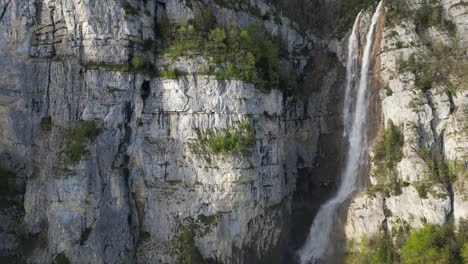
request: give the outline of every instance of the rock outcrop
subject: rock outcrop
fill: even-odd
[[[16,174],[14,194],[1,199],[10,202],[1,208],[0,255],[11,257],[11,261],[25,260],[30,263],[47,263],[64,258],[76,263],[174,263],[181,253],[178,245],[186,233],[204,258],[225,263],[250,263],[267,255],[288,235],[285,226],[290,216],[298,169],[312,167],[317,151],[317,143],[320,133],[320,118],[326,98],[312,96],[300,98],[288,96],[279,90],[262,91],[243,81],[220,80],[196,72],[194,64],[204,62],[186,58],[171,63],[188,73],[177,80],[165,79],[125,68],[132,57],[139,56],[159,67],[162,60],[143,47],[144,40],[158,41],[154,28],[164,14],[173,21],[193,18],[195,1],[0,1],[0,143],[1,167]],[[251,1],[236,9],[214,4],[210,6],[221,23],[235,22],[242,26],[252,23],[261,24],[272,34],[281,35],[286,41],[291,61],[298,71],[304,70],[309,58],[303,55],[322,45],[316,37],[300,32],[295,24],[262,1]],[[227,155],[196,150],[202,143],[203,133],[224,131],[240,125],[248,125],[254,140],[247,153]],[[259,16],[252,15],[253,7]]]
[[[420,228],[424,223],[444,224],[452,215],[456,221],[468,217],[466,197],[463,187],[468,182],[467,163],[466,127],[468,123],[466,112],[467,100],[466,77],[458,75],[456,67],[466,67],[467,61],[466,52],[467,44],[466,5],[461,1],[443,1],[439,4],[433,3],[432,10],[440,9],[441,18],[439,22],[420,23],[410,12],[417,9],[418,16],[424,16],[420,1],[409,1],[404,8],[409,14],[396,14],[392,1],[387,1],[385,22],[382,26],[382,38],[379,53],[380,62],[378,66],[381,89],[379,93],[382,102],[381,111],[384,125],[388,130],[390,120],[398,127],[404,138],[402,149],[402,158],[394,165],[395,177],[391,192],[383,192],[379,190],[380,179],[385,173],[375,159],[376,146],[383,136],[383,130],[375,140],[371,151],[371,191],[362,193],[354,198],[348,211],[348,219],[346,225],[346,234],[348,238],[358,241],[364,236],[375,234],[382,227],[391,230],[396,230],[403,225]],[[437,70],[425,76],[431,67]],[[431,87],[424,83],[425,79],[430,79]],[[450,57],[450,63],[440,59]],[[448,76],[446,80],[440,79],[443,75]]]
[[[0,0],[0,257],[10,262],[49,263],[68,260],[72,263],[174,263],[188,252],[214,263],[281,263],[292,258],[290,250],[303,242],[315,212],[334,191],[340,170],[342,130],[343,67],[331,52],[345,62],[345,40],[321,39],[298,25],[266,1],[216,1],[170,0],[150,1]],[[389,230],[403,225],[420,226],[426,222],[441,224],[452,216],[457,220],[468,217],[468,175],[466,170],[468,153],[468,91],[466,77],[458,74],[466,68],[468,40],[465,2],[461,0],[441,0],[442,25],[420,25],[411,16],[396,18],[387,5],[386,19],[380,23],[374,77],[373,111],[380,114],[369,123],[383,122],[380,130],[370,151],[370,190],[356,195],[347,210],[346,237],[358,241],[364,236],[377,232],[383,226]],[[161,55],[162,38],[159,26],[167,19],[171,23],[195,19],[197,8],[208,6],[220,27],[257,25],[282,40],[286,61],[305,88],[302,95],[283,89],[260,89],[253,84],[239,80],[225,80],[204,72],[208,60],[199,54],[174,58]],[[376,160],[377,146],[392,123],[404,137],[400,158],[394,165],[394,178],[384,180]],[[448,47],[450,51],[466,51],[445,56],[460,64],[447,67],[454,73],[438,72],[431,76],[450,76],[426,88],[421,71],[413,71],[422,58],[430,60]],[[235,150],[213,149],[208,138],[218,135],[217,141],[237,135],[243,133],[236,141]],[[159,73],[167,68],[184,74],[165,78]],[[361,43],[370,15],[368,11],[362,18]],[[409,11],[421,6],[421,1],[407,1]]]

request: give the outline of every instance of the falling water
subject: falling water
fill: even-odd
[[[371,25],[367,34],[361,64],[359,84],[354,98],[348,98],[355,94],[351,92],[353,85],[354,76],[357,70],[357,62],[349,61],[354,59],[356,55],[357,44],[351,43],[347,44],[353,49],[349,52],[347,67],[347,71],[345,107],[344,112],[348,112],[352,102],[355,102],[355,107],[354,115],[350,116],[347,113],[344,120],[349,142],[344,169],[342,174],[341,181],[337,194],[323,205],[317,213],[305,244],[298,252],[301,263],[319,262],[321,260],[329,258],[333,252],[332,239],[332,230],[334,226],[336,212],[338,207],[350,198],[357,188],[357,177],[364,152],[367,148],[366,137],[366,119],[369,102],[368,80],[369,70],[372,58],[373,42],[375,29],[382,7],[382,2],[380,2],[372,18]],[[359,22],[360,15],[358,15],[353,31],[355,35]],[[350,42],[355,42],[354,38],[350,37]]]
[[[346,72],[346,80],[345,93],[344,108],[343,112],[344,114],[343,118],[344,124],[344,135],[347,136],[348,131],[350,131],[349,127],[350,125],[350,114],[351,110],[352,96],[350,96],[351,88],[355,80],[357,75],[358,57],[358,44],[359,46],[358,34],[359,24],[362,11],[361,13],[360,11],[355,20],[351,34],[348,41],[348,52]]]

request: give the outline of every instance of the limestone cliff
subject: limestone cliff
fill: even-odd
[[[303,243],[317,209],[336,189],[342,158],[342,106],[346,39],[336,32],[351,29],[349,23],[365,4],[360,31],[361,47],[370,20],[373,1],[359,1],[361,5],[348,9],[347,1],[299,1],[225,0],[100,0],[0,0],[0,262],[23,263],[290,263],[296,249]],[[442,224],[452,217],[457,220],[468,217],[467,173],[468,135],[467,49],[468,45],[467,4],[465,0],[441,0],[428,5],[420,1],[386,0],[384,14],[378,26],[372,86],[372,110],[369,114],[370,165],[362,180],[370,182],[350,203],[346,216],[345,236],[357,241],[384,228],[390,230],[405,226],[419,227],[426,222]],[[232,74],[236,62],[222,68],[204,51],[189,54],[167,47],[166,38],[172,34],[190,35],[206,9],[215,21],[214,35],[196,39],[198,45],[220,38],[229,43],[231,34],[246,37],[242,29],[255,25],[254,32],[276,42],[274,51],[286,82],[263,80],[250,71]],[[234,59],[250,57],[235,53]],[[340,2],[341,13],[334,12]],[[215,45],[211,49],[227,50]]]
[[[386,13],[381,25],[381,35],[380,47],[377,51],[376,79],[380,82],[380,88],[378,92],[381,102],[382,125],[370,151],[371,155],[370,182],[369,189],[356,196],[349,207],[346,228],[347,238],[359,241],[362,237],[378,233],[382,227],[395,234],[398,229],[409,227],[421,227],[424,223],[443,224],[452,217],[457,221],[467,217],[466,184],[468,180],[467,167],[468,148],[466,143],[468,118],[466,110],[468,100],[466,73],[467,57],[466,51],[467,47],[466,3],[462,1],[435,1],[429,4],[419,1],[386,1]],[[391,143],[389,132],[398,130],[401,135],[402,145]],[[390,154],[397,153],[398,158],[390,159],[385,156],[387,144],[391,150]]]
[[[197,5],[204,5],[196,1],[41,1],[1,0],[0,8],[0,164],[8,191],[2,194],[0,245],[0,255],[8,257],[10,262],[46,263],[68,260],[73,263],[174,263],[184,251],[178,244],[196,248],[204,259],[226,263],[251,263],[266,256],[282,243],[288,232],[284,225],[289,221],[298,170],[312,167],[316,155],[322,115],[327,103],[327,90],[315,88],[322,96],[296,97],[287,95],[278,89],[263,91],[246,82],[234,80],[223,80],[198,72],[203,59],[181,58],[170,62],[145,47],[145,43],[158,43],[157,27],[165,16],[173,23],[193,18]],[[241,27],[254,23],[262,26],[271,34],[281,35],[289,53],[289,60],[299,74],[305,68],[312,52],[322,48],[320,40],[309,34],[301,33],[298,26],[262,1],[245,1],[235,8],[209,2],[209,6],[220,24],[234,21]],[[221,134],[243,126],[253,139],[245,153],[210,153],[204,146],[207,133]],[[155,72],[168,65],[186,73],[177,79],[154,76]],[[132,57],[145,61],[151,68],[143,70],[132,68]]]

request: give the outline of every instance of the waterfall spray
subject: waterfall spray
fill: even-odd
[[[367,34],[362,60],[360,72],[359,84],[354,98],[350,98],[354,93],[351,92],[357,70],[357,61],[348,61],[354,60],[357,53],[357,44],[353,43],[348,43],[349,47],[353,49],[347,52],[352,56],[348,56],[345,98],[345,107],[344,112],[346,113],[344,118],[346,134],[349,142],[345,163],[345,167],[341,176],[341,180],[337,194],[320,208],[311,227],[306,243],[298,252],[301,263],[308,263],[322,260],[330,257],[333,252],[331,237],[335,222],[337,208],[346,201],[349,200],[357,188],[357,178],[361,162],[367,147],[366,137],[367,129],[366,119],[369,103],[368,75],[372,57],[374,35],[376,25],[381,13],[382,5],[382,0],[378,5],[371,21],[371,25]],[[356,19],[352,35],[356,33],[360,18],[360,13]],[[355,103],[355,110],[352,116],[347,113],[350,109],[353,102]],[[354,42],[356,39],[350,37],[350,42]]]

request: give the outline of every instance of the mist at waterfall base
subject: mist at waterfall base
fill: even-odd
[[[371,24],[366,36],[365,45],[363,51],[360,70],[359,67],[359,39],[358,33],[361,16],[360,12],[356,18],[348,43],[348,57],[346,73],[346,80],[343,123],[344,127],[344,134],[347,138],[348,142],[345,159],[345,166],[342,173],[338,190],[334,197],[321,206],[315,218],[306,241],[302,248],[297,252],[299,261],[303,264],[310,263],[324,263],[333,261],[334,248],[333,243],[333,231],[337,228],[336,221],[337,210],[343,204],[348,201],[357,189],[358,177],[359,171],[363,162],[367,148],[367,124],[366,119],[369,106],[370,91],[369,90],[369,71],[373,56],[372,56],[374,37],[376,25],[381,13],[382,5],[382,0],[378,5],[375,12],[372,17]]]

